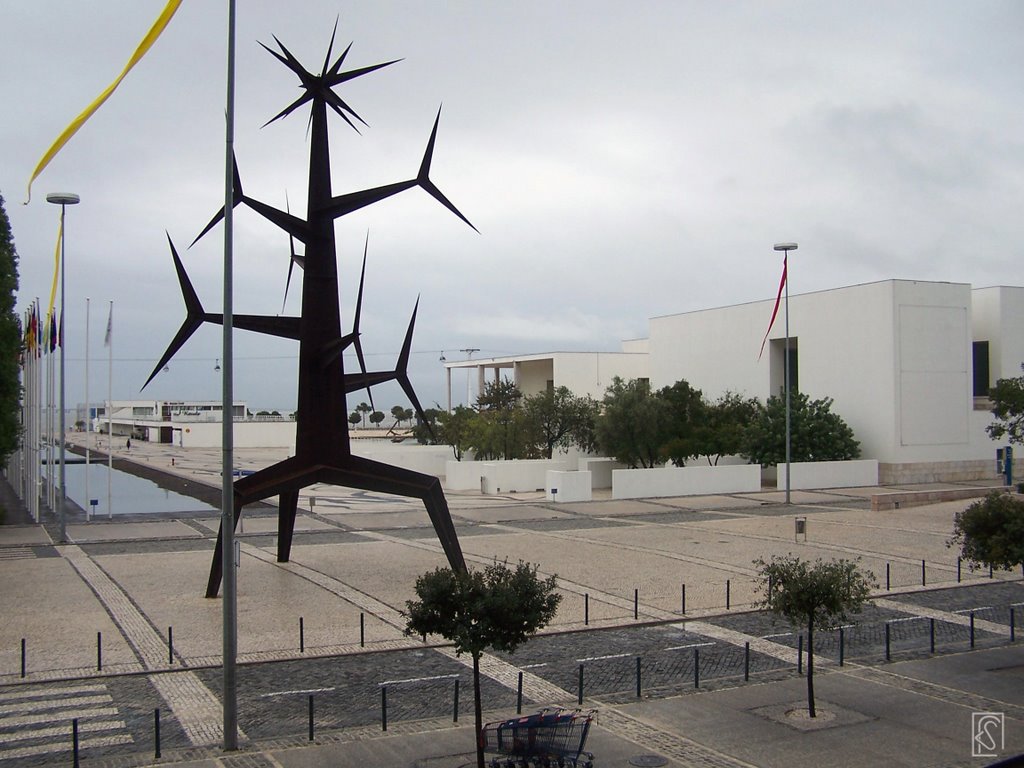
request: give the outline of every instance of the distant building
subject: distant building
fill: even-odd
[[[984,431],[992,419],[987,391],[998,379],[1020,375],[1024,354],[1024,287],[973,288],[963,283],[888,280],[789,297],[789,319],[792,386],[814,398],[833,397],[833,408],[853,429],[865,457],[880,461],[882,482],[972,479],[993,477],[996,445]],[[490,371],[499,377],[504,370],[526,395],[554,385],[600,398],[613,376],[648,379],[655,390],[683,378],[712,401],[728,391],[763,399],[783,389],[785,345],[784,305],[772,329],[762,355],[758,355],[775,301],[764,301],[650,318],[648,338],[623,342],[621,353],[552,353],[446,363],[450,403],[452,369],[471,368],[481,387]]]

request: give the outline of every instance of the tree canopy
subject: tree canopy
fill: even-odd
[[[454,571],[448,568],[438,568],[418,577],[415,586],[416,600],[407,601],[407,634],[416,635],[436,634],[452,642],[457,655],[470,654],[473,660],[475,719],[477,734],[482,726],[479,662],[483,651],[490,649],[512,653],[554,617],[562,596],[556,592],[556,576],[552,575],[544,579],[538,577],[538,566],[520,561],[513,570],[504,562],[494,561],[482,571]],[[477,758],[479,768],[484,766],[482,745],[477,738]]]
[[[606,391],[603,401],[603,411],[596,428],[597,442],[604,453],[632,468],[649,468],[663,464],[662,446],[671,438],[669,404],[652,393],[647,379],[636,379],[625,381],[616,376]]]
[[[16,296],[19,284],[18,259],[11,228],[4,206],[4,199],[0,195],[0,461],[4,462],[18,447],[21,433],[20,416],[21,388],[19,370],[20,355],[23,343],[21,322],[15,310]]]
[[[1000,439],[1006,435],[1009,442],[1019,444],[1024,442],[1024,375],[1019,377],[999,379],[989,393],[989,397],[992,402],[992,414],[997,420],[985,428],[992,439]]]
[[[869,597],[875,582],[872,572],[861,570],[856,562],[843,559],[827,561],[819,559],[812,563],[793,555],[772,557],[771,561],[755,560],[754,565],[758,568],[764,599],[760,606],[786,619],[794,626],[807,627],[807,679],[808,709],[810,717],[816,717],[813,681],[813,637],[815,628],[830,628],[849,619],[850,615],[858,612]]]
[[[860,448],[852,430],[839,415],[831,411],[833,400],[827,397],[812,401],[806,393],[792,392],[790,400],[790,443],[791,461],[831,461],[855,459],[860,456]],[[747,430],[743,454],[753,462],[765,465],[776,465],[784,463],[786,458],[785,424],[786,405],[784,397],[772,396],[760,410]]]
[[[972,567],[982,564],[997,568],[1009,569],[1024,565],[1024,501],[1008,493],[995,491],[955,515],[953,535],[946,544],[960,547],[960,557],[969,562]]]

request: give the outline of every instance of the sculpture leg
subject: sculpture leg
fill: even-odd
[[[290,490],[279,493],[278,547],[277,562],[288,562],[290,558],[290,551],[292,543],[298,500],[298,490]]]
[[[223,574],[223,517],[217,535],[216,546],[210,571],[206,593],[206,598],[217,598]],[[241,516],[242,507],[236,495],[234,503],[233,524],[236,530]]]
[[[321,473],[321,481],[343,486],[416,498],[422,501],[452,569],[458,571],[466,571],[465,562],[439,478],[355,456],[350,456],[339,466],[325,467]]]

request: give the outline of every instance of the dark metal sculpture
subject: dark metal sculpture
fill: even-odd
[[[304,269],[300,317],[233,315],[233,327],[299,341],[296,455],[234,482],[234,522],[236,527],[244,505],[275,495],[279,497],[278,562],[289,561],[299,490],[313,484],[325,483],[422,499],[452,569],[466,570],[463,557],[439,479],[353,455],[348,430],[346,394],[388,381],[398,382],[421,418],[426,418],[406,373],[417,309],[414,309],[395,370],[367,373],[358,335],[363,281],[361,276],[352,331],[342,336],[334,219],[414,187],[421,187],[472,228],[476,229],[430,180],[429,173],[440,113],[436,117],[417,176],[410,180],[338,196],[332,193],[327,118],[328,107],[355,129],[353,119],[366,124],[333,90],[336,86],[396,62],[389,62],[347,71],[340,71],[351,45],[331,64],[334,34],[319,76],[307,71],[275,36],[280,52],[262,46],[299,77],[303,94],[268,122],[285,117],[308,102],[311,106],[309,135],[310,151],[307,211],[305,220],[244,195],[236,166],[232,205],[244,204],[305,245],[305,255],[290,254],[289,282],[292,264],[297,263]],[[147,385],[202,323],[223,323],[223,315],[205,312],[171,242],[171,252],[186,307],[187,317],[147,381]],[[206,597],[217,597],[222,577],[221,529],[212,561]],[[352,345],[360,366],[360,373],[345,373],[342,352]],[[224,215],[223,207],[195,240],[207,233]]]

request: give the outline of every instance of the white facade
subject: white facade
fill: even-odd
[[[929,478],[926,469],[898,469],[944,465],[936,479],[992,475],[996,445],[984,431],[992,419],[985,392],[998,379],[1020,375],[1024,354],[1024,287],[975,288],[963,283],[887,280],[788,297],[789,331],[795,388],[812,398],[833,397],[833,410],[850,425],[861,444],[862,457],[879,461],[883,481]],[[655,390],[684,378],[710,401],[729,391],[762,400],[783,390],[786,326],[784,301],[760,358],[759,353],[775,301],[764,301],[651,318],[648,338],[624,341],[622,353],[560,353],[449,363],[449,382],[451,368],[473,366],[483,381],[486,370],[510,369],[524,394],[552,384],[600,399],[613,376],[648,379]]]

